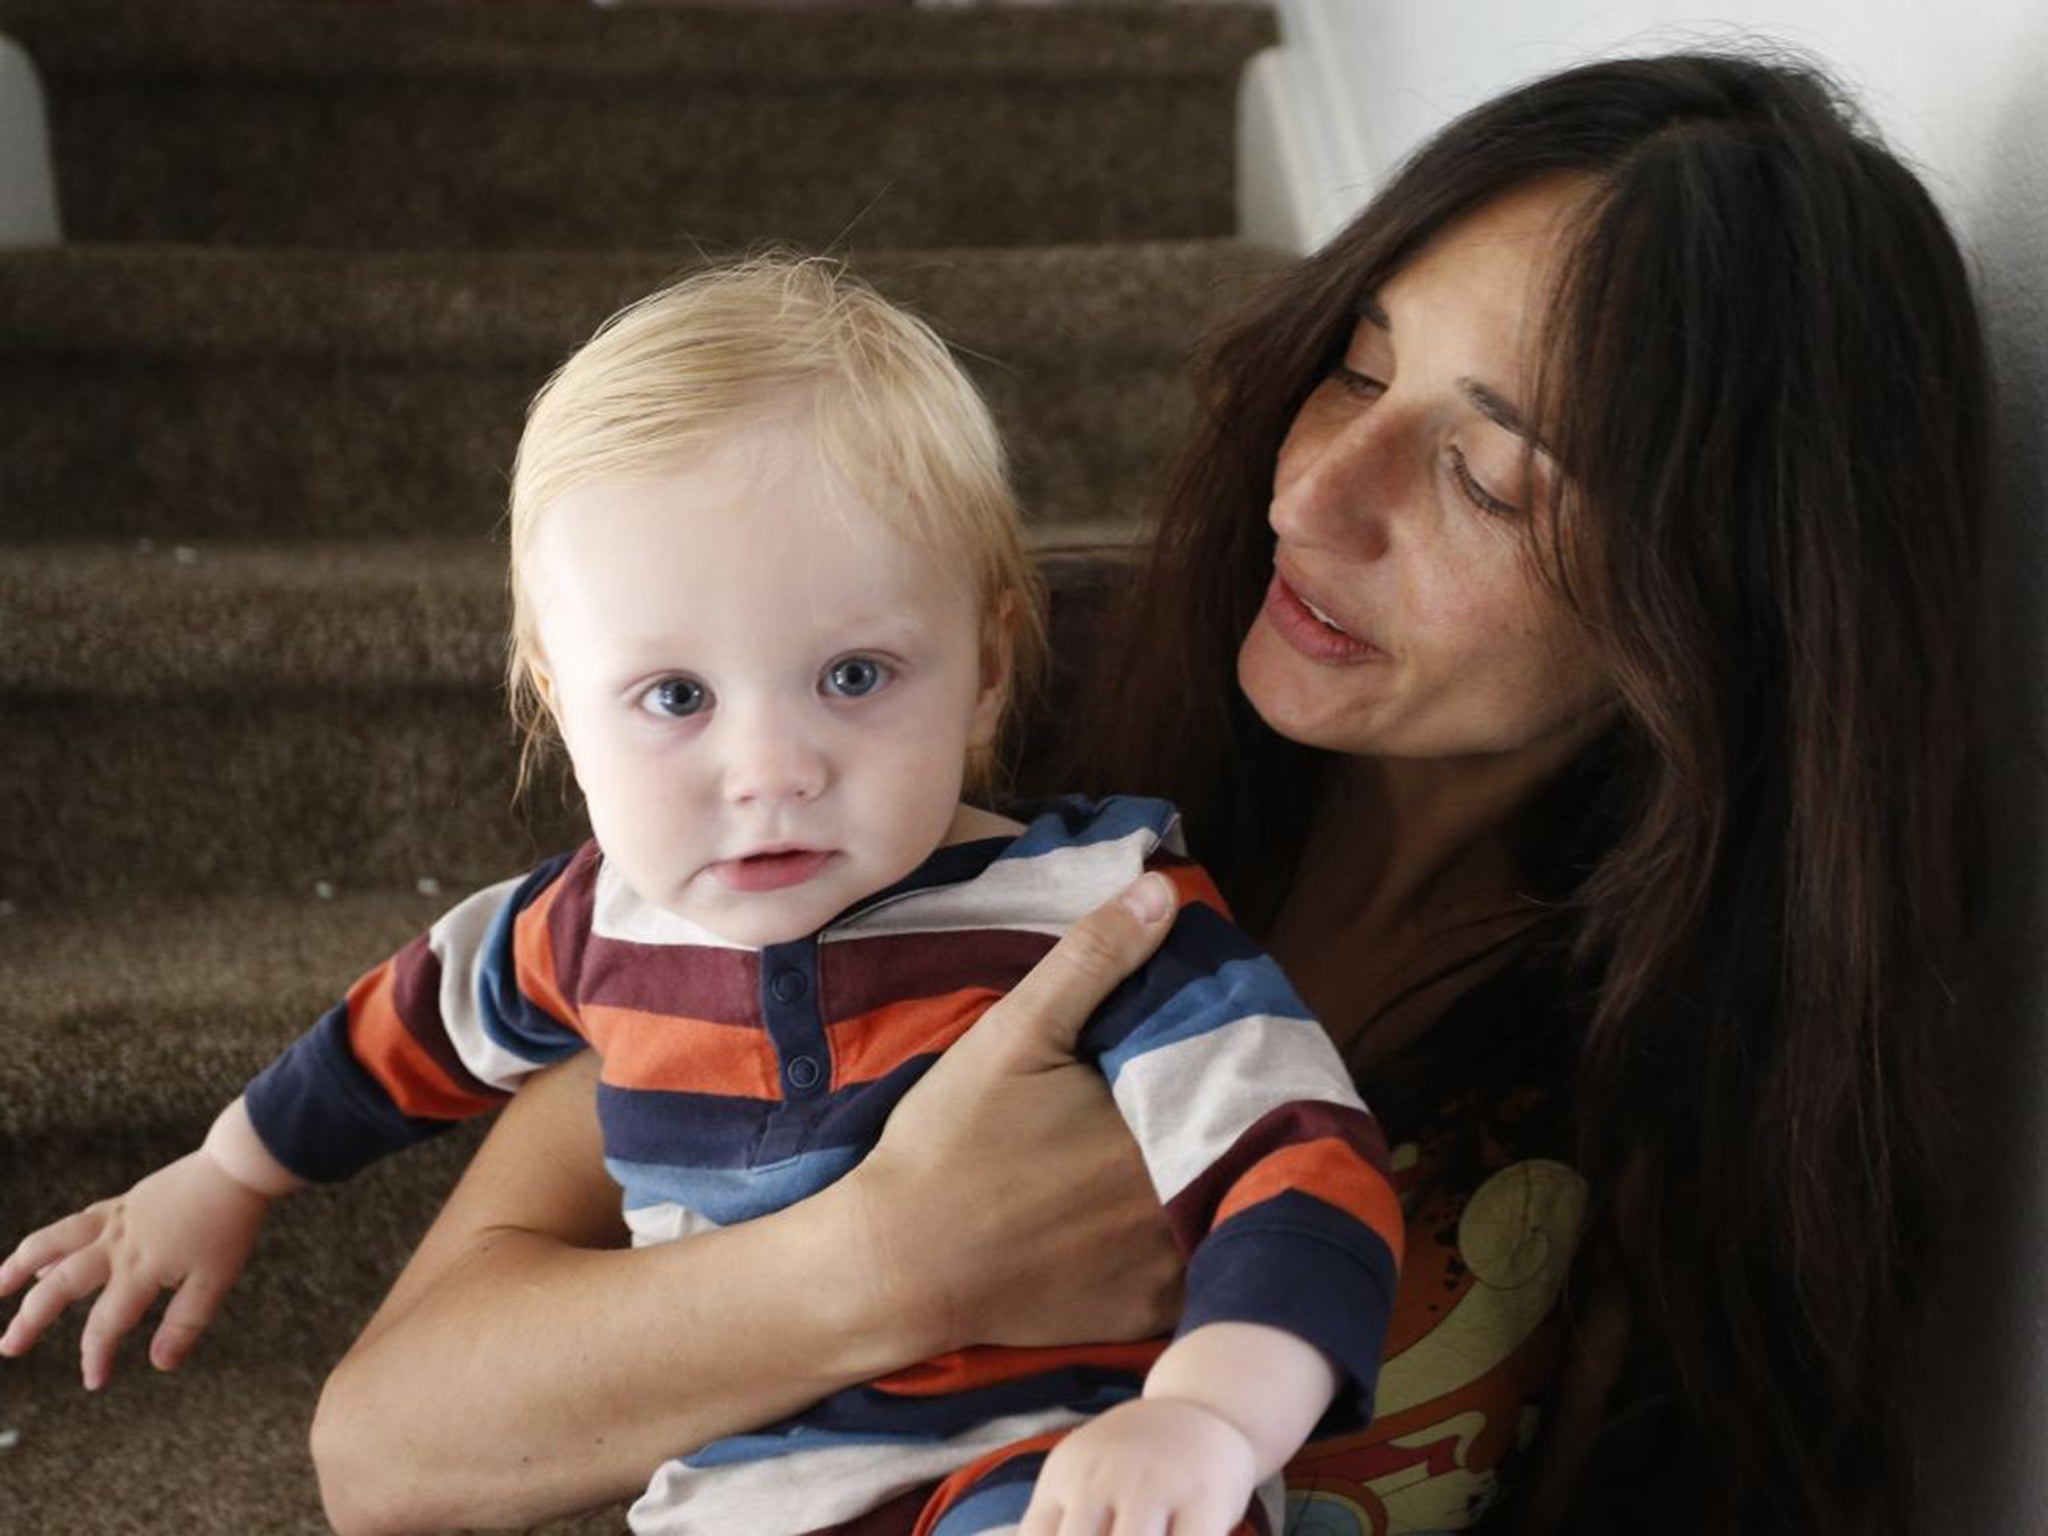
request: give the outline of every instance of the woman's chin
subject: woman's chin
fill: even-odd
[[[1371,731],[1349,712],[1332,708],[1347,701],[1340,698],[1342,677],[1302,656],[1273,633],[1262,619],[1255,621],[1240,648],[1237,669],[1238,686],[1252,708],[1268,727],[1284,738],[1308,746],[1346,753],[1368,753],[1376,750]]]

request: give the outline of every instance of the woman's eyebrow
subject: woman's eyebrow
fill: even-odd
[[[1511,403],[1489,387],[1470,377],[1457,380],[1458,391],[1481,415],[1527,442],[1533,447],[1547,454],[1552,452],[1549,446]]]

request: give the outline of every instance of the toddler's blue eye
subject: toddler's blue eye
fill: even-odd
[[[870,657],[856,656],[836,661],[828,668],[824,679],[826,690],[841,697],[858,698],[872,693],[886,681],[888,672],[884,664]]]
[[[652,687],[645,696],[648,707],[658,713],[676,718],[684,718],[700,712],[710,704],[710,695],[705,686],[693,678],[677,676],[664,679]]]

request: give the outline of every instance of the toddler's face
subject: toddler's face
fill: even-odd
[[[811,934],[849,904],[905,876],[952,834],[968,749],[993,738],[1001,708],[1000,666],[986,652],[979,605],[963,577],[947,561],[900,538],[788,427],[740,434],[706,457],[649,480],[591,485],[566,494],[542,514],[526,573],[543,659],[542,686],[560,725],[600,846],[639,896],[737,943],[762,946]]]

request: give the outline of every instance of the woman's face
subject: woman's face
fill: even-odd
[[[1283,736],[1332,751],[1385,758],[1448,759],[1536,752],[1551,759],[1590,733],[1608,696],[1587,635],[1538,572],[1556,467],[1528,434],[1535,345],[1563,223],[1583,193],[1576,183],[1552,181],[1509,193],[1451,225],[1368,298],[1339,366],[1317,385],[1294,419],[1278,454],[1268,520],[1278,538],[1268,598],[1240,647],[1239,683],[1261,717]]]

